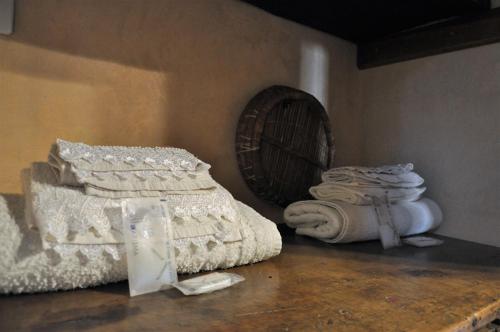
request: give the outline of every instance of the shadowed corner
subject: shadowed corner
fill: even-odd
[[[278,226],[283,239],[284,247],[295,248],[298,255],[307,255],[306,252],[311,251],[307,254],[315,256],[320,255],[328,258],[345,253],[349,253],[352,260],[365,261],[370,262],[377,261],[381,263],[394,264],[406,264],[410,262],[415,266],[428,266],[434,264],[438,265],[444,263],[455,269],[474,270],[479,270],[487,272],[490,269],[497,269],[500,262],[500,257],[498,248],[494,247],[432,234],[423,234],[423,236],[430,236],[444,240],[444,244],[440,246],[423,248],[419,248],[407,245],[400,247],[396,247],[388,250],[384,250],[379,240],[350,243],[329,244],[320,240],[305,236],[295,234],[295,231],[284,224]],[[315,248],[310,250],[305,248]],[[460,255],[456,254],[460,251]]]

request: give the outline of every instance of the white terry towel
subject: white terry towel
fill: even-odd
[[[372,197],[387,198],[389,202],[406,201],[415,201],[421,198],[426,189],[425,187],[404,188],[367,186],[363,186],[348,184],[341,184],[325,182],[310,188],[309,191],[314,198],[324,201],[335,201],[348,203],[358,205],[369,205],[373,204]]]
[[[318,201],[311,200],[297,202],[290,205],[284,210],[284,218],[287,225],[296,229],[296,234],[311,236],[330,243],[346,243],[358,241],[374,240],[379,238],[377,215],[373,206],[359,206],[346,203]],[[442,212],[434,201],[425,198],[415,202],[404,201],[389,206],[393,221],[400,235],[405,236],[422,233],[438,227],[442,220]]]
[[[208,172],[210,165],[203,162],[187,151],[182,149],[162,147],[130,147],[108,146],[92,146],[81,143],[75,143],[58,139],[51,149],[48,160],[59,180],[59,184],[85,187],[86,194],[112,198],[127,197],[160,196],[156,191],[186,191],[202,189],[210,189],[216,187],[216,183],[210,176]]]
[[[413,172],[413,164],[406,164],[390,165],[378,167],[342,167],[330,169],[322,174],[322,181],[326,183],[331,183],[364,187],[385,187],[408,188],[418,187],[424,183],[424,179],[420,177],[417,173]]]
[[[53,249],[45,250],[41,242],[40,235],[36,230],[28,228],[23,217],[23,198],[18,195],[0,195],[0,293],[24,293],[54,291],[88,287],[127,279],[127,267],[123,244],[97,245],[78,245],[58,244]],[[192,273],[258,262],[279,254],[281,247],[281,238],[275,224],[261,216],[252,209],[240,202],[236,202],[241,218],[241,240],[220,245],[215,237],[201,237],[197,239],[180,239],[175,241],[177,268],[178,273]]]

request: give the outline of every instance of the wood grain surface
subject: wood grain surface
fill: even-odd
[[[253,265],[229,269],[246,277],[244,282],[219,292],[186,298],[174,289],[129,299],[127,282],[88,289],[47,294],[8,296],[0,296],[0,331],[65,331],[72,330],[95,331],[252,331],[440,331],[473,331],[500,316],[500,248],[492,247],[446,238],[443,246],[431,248],[404,247],[383,251],[378,242],[334,246],[294,235],[282,228],[284,235],[284,247],[281,255],[268,261]]]

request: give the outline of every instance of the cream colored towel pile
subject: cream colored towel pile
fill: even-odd
[[[343,243],[379,239],[381,235],[379,231],[382,224],[387,224],[387,220],[381,220],[381,216],[377,212],[381,202],[388,202],[383,204],[390,218],[395,236],[405,236],[426,232],[439,226],[442,220],[442,212],[436,203],[422,196],[426,189],[423,185],[424,181],[418,174],[414,172],[412,164],[399,164],[372,168],[366,167],[346,167],[334,168],[325,172],[322,176],[322,183],[309,189],[315,200],[297,202],[288,206],[284,212],[284,219],[288,226],[295,228],[297,234],[311,236],[330,243]]]
[[[230,193],[212,179],[208,172],[209,166],[183,150],[158,148],[152,149],[105,147],[94,147],[59,140],[51,152],[50,163],[34,163],[31,169],[23,172],[25,195],[24,199],[18,197],[10,202],[0,200],[0,223],[5,229],[0,228],[0,234],[5,244],[2,248],[6,251],[0,259],[0,291],[4,293],[34,292],[85,287],[126,279],[126,260],[121,229],[121,203],[124,197],[142,197],[161,196],[167,203],[173,218],[174,242],[178,273],[191,273],[257,262],[278,255],[281,249],[281,238],[275,224],[261,216],[246,205],[235,200]],[[143,171],[148,171],[147,176],[141,178]],[[19,212],[24,204],[24,213]],[[138,179],[127,181],[122,178]],[[12,237],[3,232],[11,232]],[[132,155],[134,160],[126,159]]]

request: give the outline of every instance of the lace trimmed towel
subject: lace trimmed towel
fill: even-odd
[[[84,195],[83,188],[64,186],[57,186],[57,180],[47,163],[34,163],[30,172],[23,172],[23,181],[25,189],[26,205],[26,216],[33,219],[32,223],[39,229],[41,237],[46,248],[51,247],[55,243],[80,244],[114,244],[123,242],[121,227],[121,199],[113,199]],[[169,194],[162,197],[167,201],[174,223],[174,238],[178,239],[209,235],[213,235],[224,241],[233,241],[239,237],[237,222],[238,216],[232,195],[219,185],[216,189],[189,195]]]
[[[51,149],[48,160],[56,174],[59,184],[75,186],[84,186],[86,194],[112,198],[145,196],[145,192],[149,192],[148,196],[160,196],[162,191],[188,191],[202,189],[212,189],[217,185],[208,172],[210,166],[183,149],[159,147],[152,148],[144,147],[92,146],[81,143],[75,143],[58,139]]]
[[[287,225],[296,229],[296,234],[311,236],[330,243],[346,243],[358,241],[374,240],[379,238],[377,215],[374,206],[359,206],[346,203],[311,200],[297,202],[290,205],[284,210],[284,218]],[[415,202],[402,201],[390,206],[390,211],[395,225],[400,235],[404,236],[422,233],[438,227],[442,220],[442,212],[436,203],[429,199],[424,198]]]
[[[120,244],[104,245],[79,245],[57,244],[51,249],[44,249],[39,234],[36,230],[28,228],[23,218],[23,198],[18,195],[0,195],[0,277],[0,293],[28,293],[83,288],[127,279],[126,259],[124,255],[124,246]],[[279,254],[281,249],[281,237],[274,223],[264,218],[244,204],[237,202],[241,237],[240,241],[224,243],[212,236],[175,240],[175,249],[178,273],[192,273],[253,263],[267,259]]]

